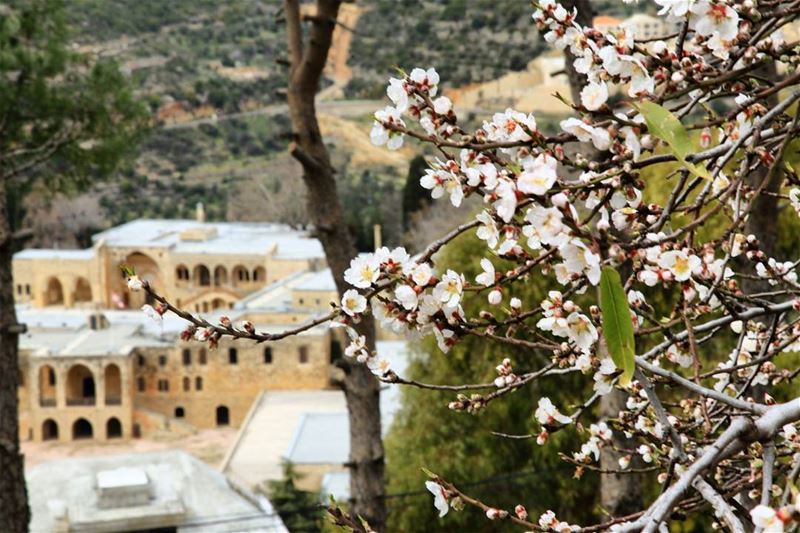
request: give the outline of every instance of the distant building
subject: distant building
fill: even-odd
[[[609,16],[598,16],[593,18],[593,28],[603,33],[624,29],[631,32],[636,41],[640,41],[660,38],[664,38],[670,33],[674,31],[674,27],[668,23],[663,19],[644,14],[636,14],[626,19],[622,20]]]
[[[319,241],[281,224],[257,223],[215,223],[203,221],[204,215],[199,205],[198,220],[163,220],[139,219],[108,230],[93,236],[94,247],[84,250],[28,249],[14,255],[13,268],[16,301],[38,308],[53,307],[80,308],[140,308],[147,295],[128,291],[120,265],[133,266],[138,275],[149,282],[165,296],[180,307],[200,312],[232,307],[236,301],[274,282],[300,271],[317,271],[325,268],[324,252]]]
[[[161,452],[66,459],[41,464],[31,469],[26,476],[32,514],[30,529],[31,533],[112,533],[132,531],[143,532],[209,533],[236,532],[284,533],[288,531],[268,500],[234,484],[220,473],[184,452],[171,450]]]
[[[349,494],[349,472],[346,465],[350,450],[348,413],[343,392],[339,390],[309,391],[265,391],[253,405],[245,423],[240,428],[236,441],[223,462],[222,471],[236,481],[248,486],[255,486],[266,480],[282,479],[282,461],[290,461],[301,476],[296,483],[299,489],[333,494],[337,499],[346,500]],[[408,346],[405,341],[378,340],[376,347],[379,357],[390,360],[392,369],[400,375],[405,375],[409,361]],[[385,436],[400,408],[400,385],[382,384],[380,394],[381,425]]]
[[[621,27],[631,31],[635,40],[639,41],[663,38],[674,31],[674,25],[666,22],[665,19],[643,14],[635,14],[622,22]]]
[[[147,301],[145,292],[130,293],[118,265],[128,264],[173,302],[214,322],[224,313],[234,321],[250,320],[260,332],[282,331],[328,311],[337,291],[319,242],[303,233],[278,224],[208,223],[200,221],[138,220],[98,234],[93,248],[86,250],[26,250],[14,255],[15,290],[22,301],[18,308],[19,320],[29,328],[20,339],[20,434],[22,439],[66,441],[88,439],[102,440],[133,437],[180,422],[198,428],[239,425],[262,390],[323,389],[330,387],[332,333],[324,324],[280,341],[262,344],[224,339],[213,352],[204,343],[179,341],[179,334],[188,324],[172,314],[166,315],[160,328],[138,309]]]
[[[622,21],[615,17],[601,15],[593,18],[592,24],[595,29],[603,33],[606,33],[613,30],[617,30],[619,28]]]

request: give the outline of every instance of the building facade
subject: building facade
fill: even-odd
[[[250,320],[259,331],[281,331],[328,311],[337,291],[318,241],[299,231],[275,224],[207,223],[200,221],[138,220],[96,235],[89,250],[24,250],[13,257],[19,319],[29,329],[21,338],[20,430],[22,439],[65,441],[84,439],[103,440],[134,437],[178,422],[200,428],[241,424],[258,393],[264,390],[323,389],[330,387],[333,337],[323,325],[274,343],[222,340],[216,350],[196,341],[180,341],[186,322],[168,314],[161,325],[151,321],[139,309],[145,302],[145,292],[129,293],[119,266],[128,265],[171,301],[214,322],[224,315],[235,321]]]

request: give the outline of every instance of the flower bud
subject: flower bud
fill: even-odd
[[[569,200],[566,194],[562,192],[556,194],[551,197],[551,201],[553,205],[561,209],[565,208],[568,204]]]
[[[519,504],[514,509],[516,515],[518,519],[523,520],[527,520],[528,516],[528,513],[526,509],[523,505]]]
[[[500,290],[496,289],[493,289],[488,295],[488,302],[492,305],[498,305],[502,300],[502,294]]]

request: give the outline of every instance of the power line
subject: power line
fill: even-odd
[[[181,524],[181,527],[190,527],[240,521],[254,520],[260,518],[288,517],[300,514],[308,514],[321,511],[325,504],[321,503],[317,505],[297,508],[280,513],[276,511],[260,513],[231,513],[195,520]],[[458,487],[471,487],[496,485],[506,481],[537,475],[543,475],[562,472],[573,467],[566,464],[560,468],[554,467],[546,469],[530,469],[514,472],[498,474],[477,481],[458,483]],[[385,500],[424,496],[430,494],[427,489],[398,492],[384,495]],[[265,496],[269,501],[269,496]]]

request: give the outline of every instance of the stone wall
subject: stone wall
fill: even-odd
[[[208,428],[223,425],[239,426],[252,403],[262,390],[309,389],[328,388],[331,374],[329,335],[325,334],[306,334],[267,344],[255,344],[249,341],[222,341],[215,351],[197,342],[180,343],[170,351],[149,350],[138,354],[134,363],[134,405],[168,416],[180,418],[198,428]],[[227,408],[227,425],[222,413],[217,410]],[[302,356],[307,362],[299,362]]]

